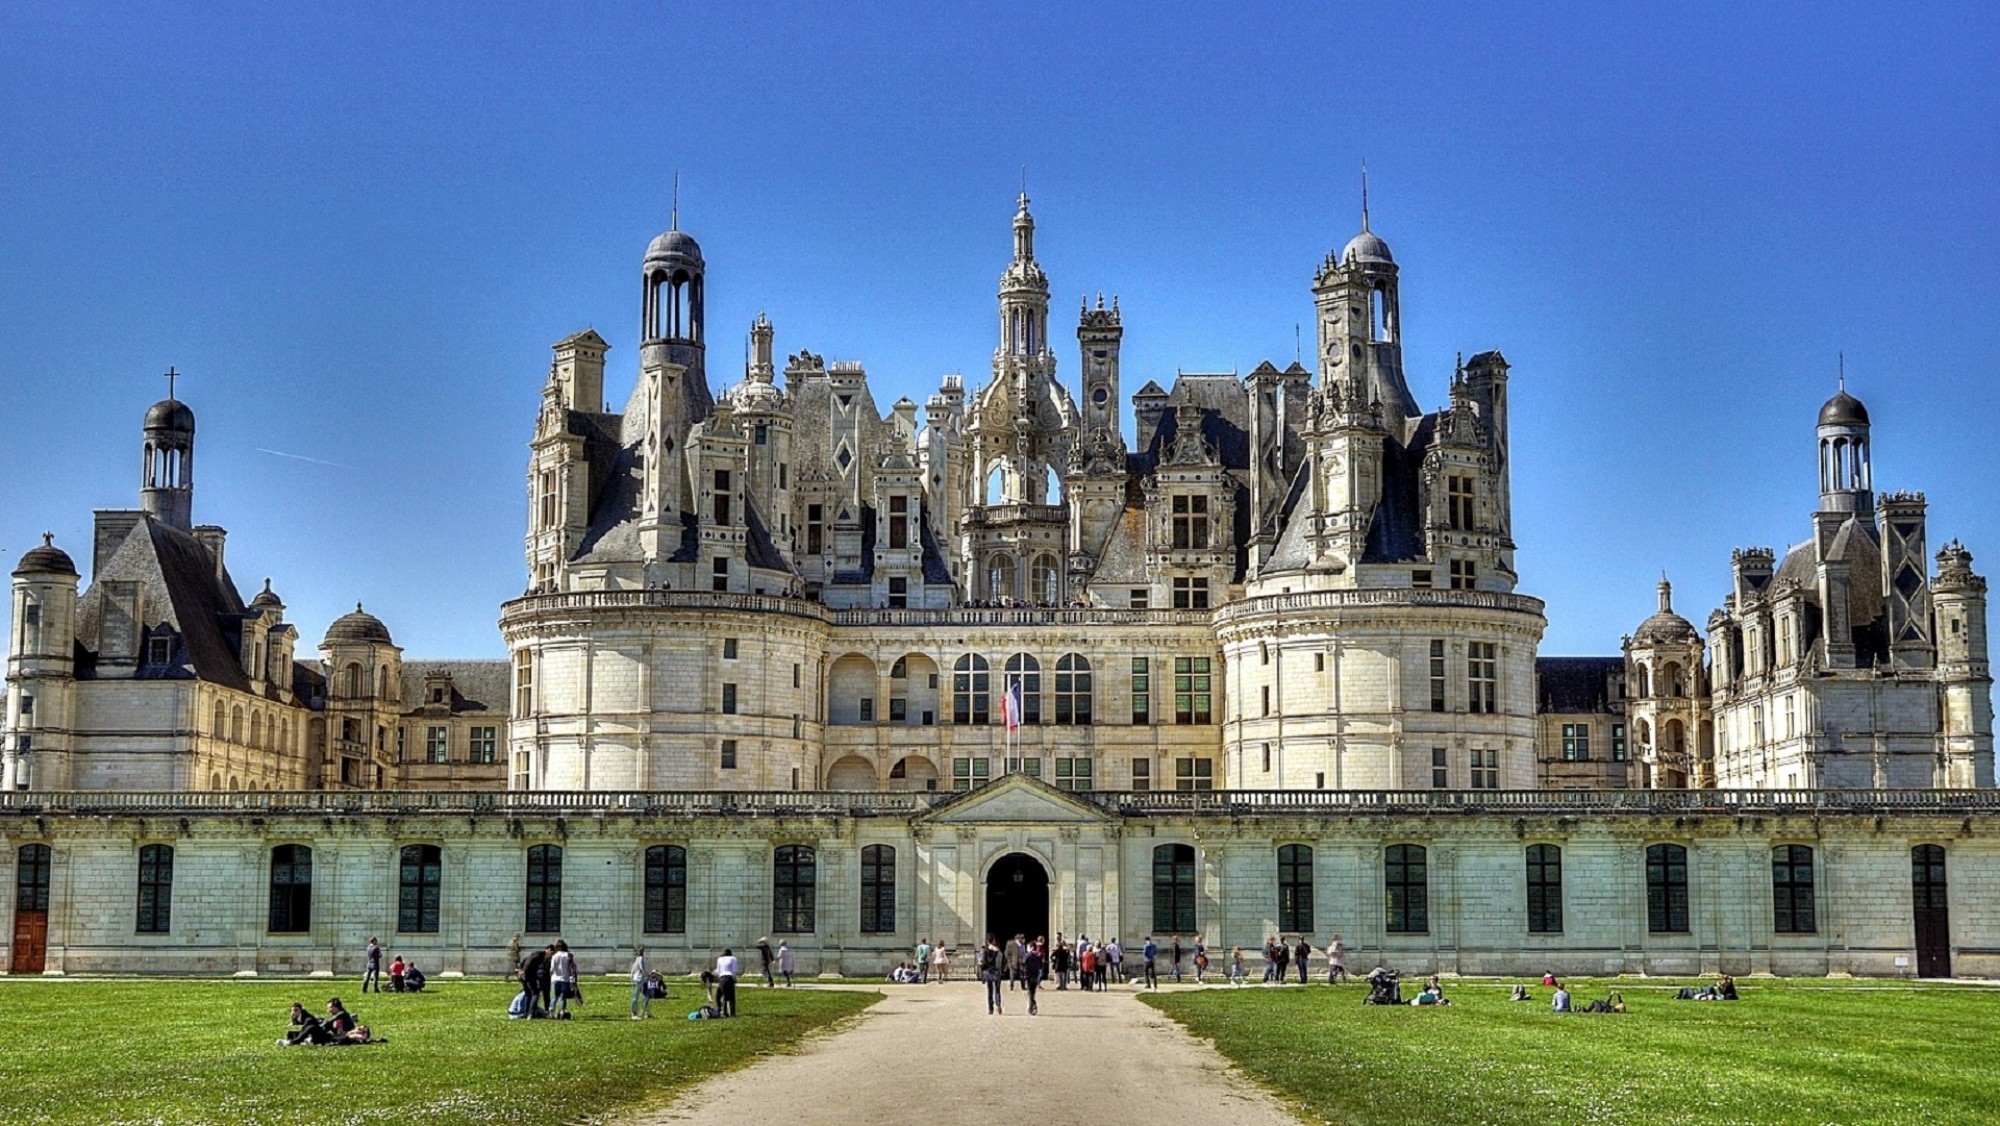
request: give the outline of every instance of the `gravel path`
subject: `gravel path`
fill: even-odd
[[[1093,1126],[1298,1126],[1275,1100],[1232,1071],[1219,1056],[1122,989],[1107,994],[1041,991],[1040,1016],[1028,1017],[1024,993],[1005,994],[1005,1016],[987,1017],[982,986],[973,982],[925,986],[884,986],[886,998],[843,1031],[811,1041],[796,1054],[778,1056],[702,1083],[665,1108],[635,1118],[632,1126],[654,1126],[691,1121],[722,1126],[801,1126],[805,1124],[862,1122],[884,1126],[992,1126],[997,1121],[1089,1123]],[[744,989],[740,1002],[753,1011],[760,989]]]

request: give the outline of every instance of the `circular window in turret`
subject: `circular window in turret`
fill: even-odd
[[[1107,389],[1100,386],[1093,391],[1092,396],[1092,400],[1096,405],[1101,406],[1107,402],[1109,395]]]

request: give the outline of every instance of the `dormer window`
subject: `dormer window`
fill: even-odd
[[[1175,494],[1172,499],[1172,547],[1177,550],[1206,550],[1209,546],[1208,496],[1200,494]]]

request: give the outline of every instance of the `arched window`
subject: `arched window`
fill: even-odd
[[[273,934],[309,932],[311,927],[312,881],[312,850],[309,846],[292,844],[278,846],[272,850],[269,877],[269,892],[268,931]]]
[[[400,851],[398,933],[438,933],[441,896],[441,849],[435,845],[422,844],[405,846]]]
[[[542,844],[529,847],[526,856],[525,931],[535,933],[555,933],[561,930],[561,905],[563,849],[560,845]]]
[[[671,845],[657,845],[646,848],[644,856],[644,931],[650,934],[684,933],[686,929],[686,899],[687,855],[685,847]]]
[[[171,846],[154,844],[141,847],[138,851],[137,909],[135,930],[139,933],[169,933],[174,850]]]
[[[244,739],[244,711],[240,705],[231,708],[230,725],[230,738],[232,742],[242,743]]]
[[[227,709],[225,703],[218,699],[214,704],[212,716],[211,734],[215,739],[226,739],[228,735],[227,728]]]
[[[1428,934],[1427,852],[1423,846],[1399,844],[1390,846],[1385,851],[1384,885],[1385,889],[1386,928],[1389,933]]]
[[[1093,703],[1092,669],[1088,659],[1079,654],[1067,654],[1059,658],[1056,668],[1054,691],[1054,723],[1061,725],[1088,725],[1092,723]]]
[[[957,724],[987,724],[990,720],[990,676],[988,663],[984,657],[977,654],[965,654],[954,665],[953,682],[953,721]]]
[[[261,749],[263,747],[264,733],[263,721],[261,713],[252,711],[250,722],[250,746]]]
[[[1560,847],[1548,844],[1533,844],[1526,849],[1526,872],[1528,931],[1532,933],[1560,933],[1563,929],[1563,903],[1561,853]]]
[[[1038,660],[1031,655],[1017,654],[1009,658],[1005,666],[1005,688],[1010,691],[1018,685],[1021,704],[1020,722],[1024,724],[1039,724],[1041,720],[1041,674]]]
[[[1057,605],[1061,599],[1061,579],[1060,570],[1054,556],[1045,554],[1035,557],[1032,565],[1030,594],[1033,599],[1049,605]]]
[[[344,671],[343,682],[344,695],[351,698],[363,695],[365,682],[362,668],[359,663],[350,663]]]
[[[377,668],[377,697],[384,700],[389,700],[394,698],[391,691],[390,669],[386,664]]]
[[[1166,934],[1193,934],[1196,928],[1195,874],[1195,849],[1185,844],[1164,844],[1153,849],[1153,931]]]
[[[781,933],[812,933],[815,928],[816,889],[816,851],[811,845],[784,845],[774,849],[773,868],[773,931]]]
[[[1812,848],[1801,845],[1782,845],[1774,847],[1772,855],[1774,915],[1774,932],[1782,934],[1811,934],[1817,932],[1814,861]]]
[[[47,912],[49,908],[52,854],[49,845],[35,843],[22,846],[17,853],[17,912]]]
[[[988,569],[988,597],[998,600],[1010,599],[1018,597],[1015,578],[1015,563],[1011,556],[1004,554],[996,554],[990,558]]]
[[[1689,933],[1689,890],[1686,848],[1677,844],[1657,844],[1648,847],[1645,852],[1646,864],[1648,923],[1650,933]]]
[[[1641,663],[1636,665],[1636,694],[1638,698],[1646,698],[1651,696],[1650,683],[1651,679],[1649,670],[1645,664]]]
[[[892,933],[896,928],[896,866],[895,848],[878,844],[863,847],[861,857],[861,899],[860,932],[873,934]]]
[[[1292,844],[1279,847],[1277,851],[1278,883],[1278,918],[1280,931],[1311,932],[1314,928],[1314,904],[1313,849],[1307,845]]]
[[[515,656],[515,719],[527,718],[534,712],[534,662],[533,651],[524,649]]]

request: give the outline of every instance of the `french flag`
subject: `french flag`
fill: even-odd
[[[1022,707],[1021,684],[1017,679],[1009,684],[1003,697],[1003,719],[1008,732],[1014,732],[1020,728],[1022,720]]]

